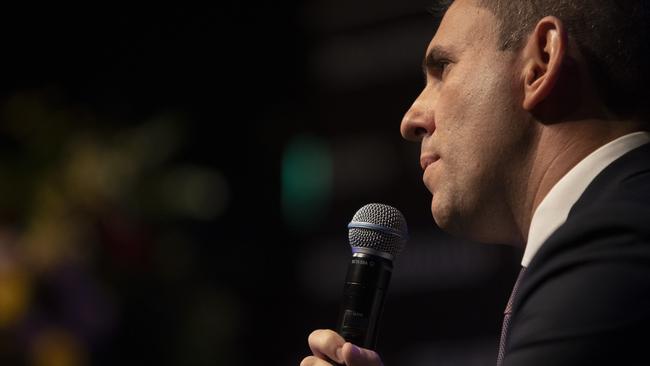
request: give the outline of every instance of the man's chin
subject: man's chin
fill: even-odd
[[[438,227],[444,231],[454,235],[453,222],[454,221],[451,216],[450,211],[448,206],[436,201],[434,196],[431,202],[431,213],[435,222]]]
[[[438,197],[434,196],[431,203],[431,212],[436,225],[442,230],[455,237],[475,241],[479,241],[475,231],[470,224],[470,221],[463,217],[458,211],[453,209],[453,205],[443,201]]]

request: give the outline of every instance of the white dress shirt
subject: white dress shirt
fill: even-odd
[[[523,267],[527,267],[536,253],[549,236],[566,221],[569,211],[595,177],[611,163],[626,153],[650,141],[650,134],[646,132],[636,132],[621,137],[604,145],[593,152],[582,160],[557,182],[544,198],[535,211],[532,219],[528,234],[527,242],[521,264]]]

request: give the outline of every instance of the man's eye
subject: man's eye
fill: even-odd
[[[450,64],[450,62],[446,60],[438,60],[440,61],[436,61],[433,65],[434,70],[438,73],[439,76],[443,76],[445,72]]]
[[[436,79],[439,81],[443,81],[443,80],[449,72],[450,68],[454,62],[453,62],[448,59],[442,58],[428,57],[426,61],[424,76],[425,76],[424,83],[427,84],[430,78]]]

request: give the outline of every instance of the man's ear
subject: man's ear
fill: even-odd
[[[532,111],[549,96],[560,77],[568,46],[568,36],[561,20],[553,16],[547,16],[540,20],[529,37],[523,49],[523,66],[524,92],[523,109]]]

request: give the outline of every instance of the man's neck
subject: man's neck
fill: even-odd
[[[598,148],[617,138],[641,129],[638,124],[626,121],[581,120],[550,125],[540,125],[529,163],[530,165],[526,176],[521,177],[525,189],[521,191],[524,199],[520,201],[519,214],[514,216],[518,219],[517,225],[520,229],[522,239],[527,237],[534,212],[542,201],[557,182],[582,160]]]

